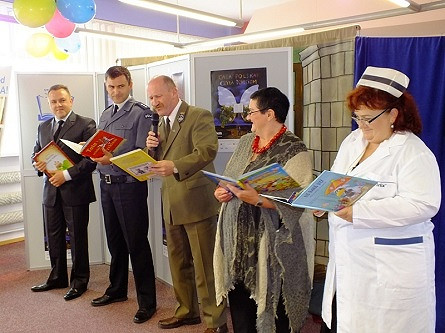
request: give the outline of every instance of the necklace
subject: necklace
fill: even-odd
[[[260,137],[258,136],[257,135],[252,143],[252,151],[257,154],[260,154],[268,150],[272,145],[280,136],[286,132],[287,128],[284,124],[283,124],[281,128],[272,138],[266,145],[260,148],[259,147],[259,143]]]

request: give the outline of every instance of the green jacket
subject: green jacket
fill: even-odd
[[[215,171],[213,163],[218,150],[218,141],[212,113],[207,110],[188,105],[183,100],[175,120],[172,125],[169,137],[165,140],[165,129],[164,118],[161,118],[159,125],[159,135],[161,142],[156,155],[158,160],[172,160],[179,173],[163,178],[161,191],[162,193],[163,215],[166,223],[171,223],[171,216],[175,225],[197,222],[218,214],[219,204],[214,196],[215,184],[208,179],[200,170]]]

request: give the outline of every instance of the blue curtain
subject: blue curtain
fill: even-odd
[[[441,169],[441,187],[445,189],[445,77],[445,37],[389,38],[381,38],[359,37],[356,39],[355,60],[355,82],[357,82],[367,66],[387,67],[396,69],[408,75],[411,79],[408,89],[415,99],[418,105],[423,124],[422,139],[435,155]],[[436,313],[437,317],[436,332],[441,333],[445,332],[445,227],[443,223],[445,219],[445,200],[442,194],[442,203],[440,211],[433,219],[435,226],[434,232],[436,247],[436,290],[437,300]]]

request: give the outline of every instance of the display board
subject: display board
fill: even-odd
[[[26,258],[28,269],[38,269],[50,267],[49,257],[45,256],[44,235],[44,228],[42,212],[42,200],[43,178],[38,176],[32,165],[31,158],[36,137],[38,124],[53,117],[46,98],[49,87],[55,84],[63,84],[68,87],[74,99],[73,110],[77,113],[97,120],[95,96],[96,88],[94,74],[50,73],[17,73],[16,78],[19,113],[20,137],[20,166],[22,178],[22,189],[25,232]],[[97,241],[103,239],[103,226],[98,201],[90,204],[90,217],[88,230],[90,263],[103,263],[103,250],[102,241]],[[100,198],[98,179],[98,174],[92,174],[97,198]]]
[[[191,78],[191,103],[212,111],[215,117],[216,110],[213,108],[220,103],[214,103],[217,97],[215,86],[212,82],[212,76],[215,77],[215,73],[221,75],[220,85],[231,90],[236,98],[231,106],[234,110],[238,107],[240,114],[243,110],[243,104],[248,104],[248,98],[243,98],[247,91],[256,85],[261,89],[263,81],[266,78],[266,86],[279,88],[289,99],[291,107],[294,103],[292,71],[292,47],[241,51],[220,52],[197,54],[191,56],[191,70],[193,74]],[[238,139],[221,139],[217,156],[214,163],[217,173],[222,173],[237,144]],[[290,131],[294,131],[294,114],[291,108],[286,121],[286,125]],[[244,86],[244,89],[239,90],[239,97],[236,89]],[[266,69],[263,75],[261,69]]]

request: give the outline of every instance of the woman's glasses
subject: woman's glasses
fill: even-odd
[[[251,115],[254,113],[259,112],[260,112],[270,109],[267,107],[262,109],[256,110],[252,110],[250,109],[245,113],[250,116]]]
[[[366,125],[370,125],[370,124],[384,113],[390,110],[392,108],[388,108],[384,110],[376,116],[372,118],[369,118],[357,117],[354,113],[351,118],[358,124],[356,125],[360,125],[360,123],[365,123]]]

